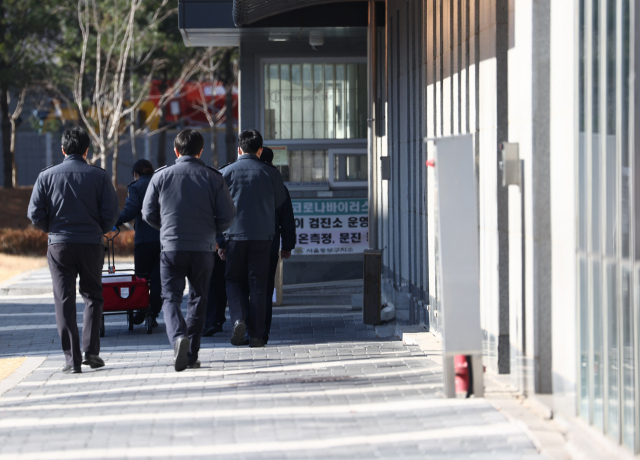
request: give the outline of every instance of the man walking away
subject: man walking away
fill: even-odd
[[[209,283],[213,267],[216,233],[226,230],[234,220],[236,211],[226,184],[217,170],[206,166],[200,158],[205,143],[199,132],[188,129],[179,133],[174,142],[174,148],[177,158],[174,165],[161,168],[152,177],[143,202],[142,215],[144,220],[153,227],[160,230],[161,254],[161,263],[160,267],[164,316],[168,338],[174,349],[174,369],[179,372],[189,367],[199,368],[198,355],[206,312]],[[186,322],[181,312],[181,305],[185,284],[185,276],[189,282],[188,312]]]
[[[103,314],[102,271],[104,259],[103,235],[113,227],[118,217],[118,198],[106,171],[86,162],[90,141],[88,134],[82,128],[75,128],[64,132],[62,139],[62,151],[65,157],[61,164],[45,168],[39,175],[34,186],[28,210],[28,217],[37,228],[49,233],[47,257],[53,283],[56,322],[66,363],[62,369],[63,373],[81,373],[81,363],[96,368],[104,366],[104,362],[99,356],[100,346],[99,333]],[[79,274],[79,291],[85,303],[82,337],[82,357],[76,317],[76,278]]]
[[[291,257],[291,251],[295,248],[296,240],[296,230],[292,203],[289,192],[285,185],[286,200],[280,207],[276,209],[275,222],[275,234],[271,244],[268,280],[265,326],[265,331],[263,337],[265,344],[268,343],[272,320],[273,300],[273,292],[275,285],[275,277],[280,254],[283,260]],[[263,152],[259,159],[268,164],[272,165],[274,156],[273,151],[268,147],[263,147]]]
[[[274,237],[275,219],[275,210],[283,204],[286,198],[286,193],[281,176],[275,167],[262,162],[259,158],[262,153],[262,136],[255,130],[245,130],[239,136],[238,160],[222,168],[222,172],[238,212],[237,219],[225,234],[227,248],[218,250],[221,258],[226,258],[226,281],[231,320],[234,325],[231,343],[236,346],[249,344],[253,347],[264,347],[266,301],[271,241]],[[248,326],[250,341],[245,335]]]

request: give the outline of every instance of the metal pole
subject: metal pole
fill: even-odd
[[[368,40],[368,168],[369,172],[368,189],[368,201],[369,249],[378,249],[378,245],[377,218],[378,214],[376,198],[377,198],[377,159],[376,136],[375,130],[376,124],[376,51],[376,22],[375,1],[369,1]]]

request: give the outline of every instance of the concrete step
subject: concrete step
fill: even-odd
[[[285,305],[349,305],[361,308],[363,288],[363,280],[347,280],[345,281],[339,281],[290,285],[283,286],[283,300]]]
[[[328,294],[321,295],[299,294],[284,294],[283,295],[284,305],[352,305],[352,299],[351,295],[344,294],[326,295]]]
[[[330,282],[312,283],[288,285],[283,285],[283,295],[292,294],[296,295],[311,294],[324,294],[328,295],[345,294],[358,294],[363,292],[363,280],[357,279],[358,280],[335,281]]]

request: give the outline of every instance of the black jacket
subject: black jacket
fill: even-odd
[[[239,157],[237,161],[221,168],[222,173],[237,209],[237,219],[225,233],[226,239],[239,240],[272,240],[274,236],[275,222],[275,211],[284,203],[286,196],[283,180],[277,168],[261,161],[256,155],[244,154]]]
[[[281,247],[283,251],[291,251],[295,248],[296,242],[296,230],[292,203],[288,189],[285,186],[286,198],[285,202],[280,207],[276,209],[276,216],[275,235],[272,241],[271,252],[277,253]]]
[[[90,165],[79,155],[68,155],[61,164],[44,169],[39,175],[33,189],[27,216],[37,228],[49,233],[48,244],[65,243],[103,243],[103,235],[113,228],[118,216],[118,200],[116,192],[106,171],[96,166]]]
[[[229,228],[236,216],[236,209],[226,184],[219,172],[213,168],[206,166],[200,159],[189,156],[180,156],[172,166],[160,168],[152,177],[143,201],[142,216],[147,223],[160,231],[160,240],[163,251],[197,251],[214,252],[216,243],[216,234]]]
[[[136,181],[131,182],[128,186],[128,193],[124,208],[121,212],[116,223],[116,227],[135,219],[135,236],[134,243],[137,244],[152,242],[159,242],[160,238],[160,232],[142,220],[142,207],[145,194],[151,179],[153,175],[143,175]]]

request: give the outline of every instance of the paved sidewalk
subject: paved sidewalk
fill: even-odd
[[[441,367],[418,348],[393,339],[381,339],[361,322],[361,312],[352,312],[349,306],[276,307],[272,340],[266,349],[230,346],[230,332],[203,339],[200,370],[173,371],[172,356],[162,321],[150,336],[139,326],[129,333],[124,316],[107,317],[101,355],[108,366],[78,375],[64,375],[56,371],[64,364],[57,335],[51,294],[32,296],[0,296],[0,357],[28,356],[28,361],[17,371],[26,375],[21,382],[19,375],[9,387],[0,385],[0,412],[0,459],[45,459],[149,458],[296,459],[509,459],[542,458],[520,425],[509,421],[485,400],[446,400],[441,397]],[[36,272],[31,275],[41,281],[44,273]]]

